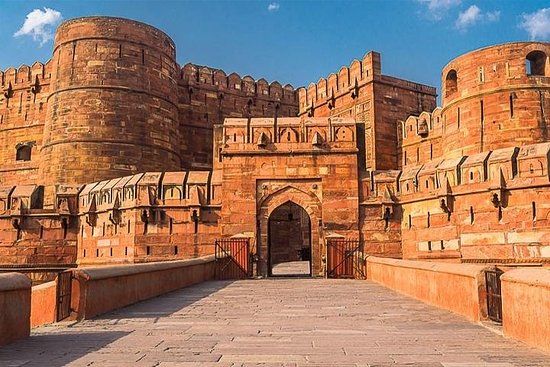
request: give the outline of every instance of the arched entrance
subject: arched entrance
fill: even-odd
[[[310,217],[304,208],[297,204],[289,200],[279,206],[271,212],[268,221],[268,276],[312,276],[312,246],[311,221]]]
[[[307,183],[301,183],[301,187],[290,185],[276,189],[270,192],[265,192],[258,202],[257,223],[256,241],[258,259],[257,268],[257,274],[261,276],[270,276],[270,265],[269,242],[270,238],[269,231],[269,221],[271,214],[286,203],[290,202],[304,210],[308,217],[310,224],[311,262],[311,276],[324,276],[324,247],[322,215],[322,206],[317,196],[314,192],[308,191],[310,187],[314,186],[318,187],[316,182],[309,182]]]

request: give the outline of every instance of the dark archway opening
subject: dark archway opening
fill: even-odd
[[[289,201],[276,208],[270,215],[268,222],[268,262],[269,276],[312,276],[312,267],[311,260],[312,256],[311,241],[311,222],[308,214],[301,206]]]
[[[547,71],[547,57],[545,53],[541,51],[533,51],[527,54],[525,62],[526,62],[526,74],[529,76],[545,76]]]

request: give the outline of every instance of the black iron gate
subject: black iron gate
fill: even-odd
[[[245,279],[252,276],[252,268],[250,258],[251,257],[249,239],[247,238],[230,238],[226,239],[216,240],[215,245],[216,273],[216,277],[221,280],[230,279]]]
[[[332,278],[342,278],[365,279],[365,265],[363,249],[363,245],[361,241],[357,240],[335,239],[327,239],[327,277]]]
[[[57,310],[56,321],[60,321],[70,316],[71,312],[71,295],[72,271],[66,271],[58,274],[57,281],[57,286],[56,290],[57,298]]]
[[[500,277],[503,273],[499,268],[495,268],[492,270],[487,270],[485,273],[486,288],[487,298],[487,303],[488,317],[492,320],[501,324],[502,320],[502,307],[501,286],[501,282]]]

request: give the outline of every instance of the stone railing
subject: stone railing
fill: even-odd
[[[550,269],[544,268],[522,268],[508,271],[501,276],[502,303],[503,309],[503,334],[519,340],[550,353]]]
[[[213,255],[195,259],[176,261],[128,265],[94,267],[78,269],[73,272],[71,307],[76,314],[76,319],[88,319],[107,312],[124,307],[131,304],[158,296],[181,288],[213,279],[215,275],[215,260]]]
[[[31,282],[29,278],[22,274],[16,273],[5,273],[0,275],[0,346],[28,337],[30,334],[31,293]]]
[[[472,321],[479,321],[485,318],[487,313],[486,306],[486,296],[484,274],[487,266],[446,263],[439,263],[371,257],[367,257],[367,278],[399,292],[435,306],[448,310],[466,317]]]

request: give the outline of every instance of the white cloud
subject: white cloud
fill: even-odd
[[[481,9],[474,4],[464,11],[459,13],[459,15],[455,23],[456,28],[460,29],[464,29],[476,23],[481,20],[482,15],[481,13]]]
[[[461,0],[416,0],[423,4],[427,5],[428,15],[432,18],[436,20],[441,20],[446,13],[452,8],[459,5],[461,2]]]
[[[532,40],[536,39],[543,40],[550,40],[550,8],[544,8],[532,13],[526,14],[522,14],[522,22],[520,23],[520,27],[527,31],[529,35]]]
[[[39,41],[41,46],[53,38],[54,27],[62,20],[62,16],[60,12],[52,9],[44,7],[43,10],[39,9],[35,9],[28,13],[22,26],[14,35],[14,37],[27,36],[32,36],[33,40]]]
[[[269,12],[275,12],[279,10],[280,6],[280,4],[275,2],[273,2],[269,4],[267,8]]]
[[[486,17],[487,21],[491,22],[495,22],[499,20],[500,18],[500,11],[496,10],[498,11],[488,12],[486,13]]]
[[[483,12],[477,5],[472,5],[464,11],[459,13],[458,17],[455,23],[455,27],[460,30],[465,30],[470,27],[478,23],[483,22],[497,22],[500,18],[500,11],[496,10],[491,12]]]

